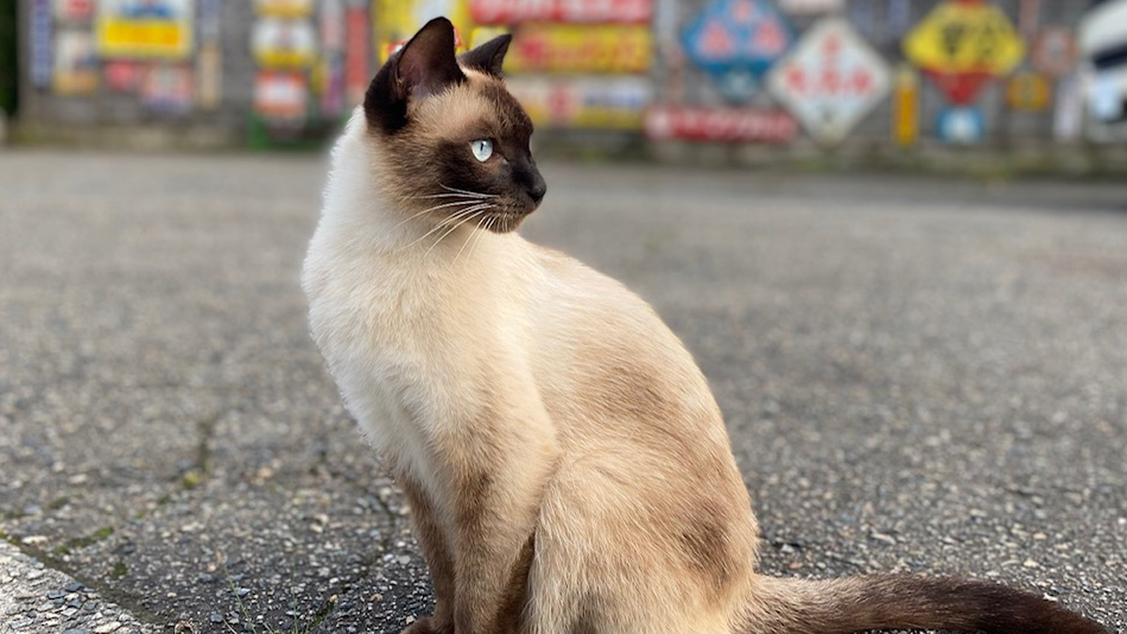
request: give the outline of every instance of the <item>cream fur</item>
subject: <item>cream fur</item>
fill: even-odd
[[[433,239],[418,240],[433,225],[409,220],[377,190],[382,160],[358,110],[335,149],[323,212],[305,263],[302,283],[309,300],[311,330],[351,413],[400,477],[416,482],[432,503],[438,526],[457,557],[458,544],[477,537],[460,535],[457,506],[461,470],[479,462],[496,466],[498,507],[536,535],[521,632],[550,634],[586,627],[601,633],[731,632],[750,592],[757,530],[716,403],[687,351],[644,302],[617,283],[567,257],[529,244],[516,233],[496,234],[465,226],[432,249]],[[712,522],[723,537],[718,560],[694,563],[693,557],[711,557],[679,542],[700,521]],[[707,534],[697,550],[717,547]],[[467,239],[475,246],[455,258]]]

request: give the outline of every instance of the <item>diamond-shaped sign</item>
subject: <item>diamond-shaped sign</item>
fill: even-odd
[[[768,0],[713,0],[682,33],[682,42],[689,60],[716,78],[723,94],[733,100],[745,100],[753,92],[758,80],[786,51],[794,40],[793,32],[782,15]]]
[[[879,101],[886,97],[890,89],[891,75],[887,64],[854,30],[843,18],[831,17],[821,21],[808,31],[787,57],[775,67],[768,79],[768,88],[798,118],[811,136],[824,143],[836,143],[842,140]]]
[[[1000,8],[980,0],[947,0],[934,8],[905,38],[903,48],[906,57],[925,71],[953,103],[962,104],[970,103],[990,79],[1008,73],[1020,63],[1025,54],[1025,47],[1012,22]]]

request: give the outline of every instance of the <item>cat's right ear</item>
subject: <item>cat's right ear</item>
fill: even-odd
[[[392,133],[407,126],[407,105],[409,101],[421,99],[441,92],[449,86],[467,80],[458,65],[455,53],[455,34],[453,25],[448,19],[440,17],[430,21],[401,49],[393,55],[378,73],[369,87],[365,97],[364,108],[369,124],[378,126],[388,133]]]

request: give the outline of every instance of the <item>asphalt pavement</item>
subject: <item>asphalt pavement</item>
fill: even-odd
[[[549,197],[523,232],[625,281],[654,304],[695,355],[716,391],[764,532],[762,568],[773,574],[829,576],[884,570],[955,574],[995,580],[1058,599],[1121,633],[1127,632],[1127,183],[993,182],[556,163],[545,166]],[[0,538],[0,632],[396,633],[430,605],[429,586],[409,529],[409,509],[344,410],[308,334],[297,273],[317,215],[326,159],[320,156],[140,156],[71,152],[0,152]]]

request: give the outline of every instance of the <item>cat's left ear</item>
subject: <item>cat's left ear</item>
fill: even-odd
[[[502,68],[505,57],[512,39],[512,34],[505,34],[489,41],[459,56],[458,60],[462,66],[480,71],[498,78],[503,77]]]

